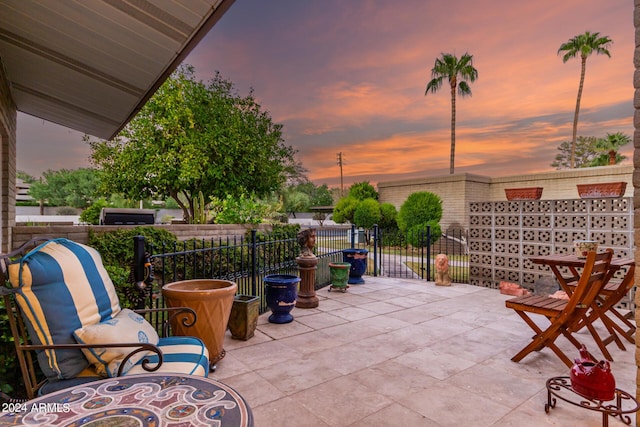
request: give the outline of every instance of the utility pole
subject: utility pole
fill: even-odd
[[[337,155],[337,164],[339,165],[340,169],[340,177],[341,187],[340,185],[341,193],[341,197],[344,197],[343,180],[343,156],[341,151]]]

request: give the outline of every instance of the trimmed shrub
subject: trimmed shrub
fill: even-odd
[[[90,206],[83,210],[80,216],[80,221],[85,223],[94,225],[98,225],[102,208],[109,206],[107,202],[104,198],[100,198],[93,202]]]
[[[417,192],[410,195],[401,207],[397,219],[398,225],[401,231],[411,230],[414,226],[426,224],[432,222],[439,223],[442,216],[442,201],[438,195],[428,192]]]
[[[348,196],[354,198],[358,200],[364,200],[370,198],[377,200],[378,198],[378,193],[372,185],[368,182],[360,182],[358,183],[354,183],[350,188]]]

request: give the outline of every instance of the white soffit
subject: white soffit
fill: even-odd
[[[232,4],[234,0],[1,0],[0,5],[0,59],[8,77],[12,96],[19,111],[101,138],[110,139],[118,133]]]

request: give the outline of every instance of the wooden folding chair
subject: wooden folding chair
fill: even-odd
[[[636,343],[635,339],[636,325],[628,320],[630,319],[618,311],[615,306],[628,294],[635,284],[635,265],[631,265],[628,270],[622,282],[611,282],[604,287],[598,297],[598,301],[605,314],[610,313],[619,319],[628,329],[624,330],[618,323],[611,321],[612,327],[619,332],[628,341],[633,344]],[[605,344],[615,338],[609,337],[604,340]]]
[[[574,291],[568,300],[559,299],[546,296],[528,295],[515,298],[505,301],[506,307],[514,310],[535,333],[533,340],[512,358],[513,362],[518,362],[533,351],[539,351],[546,347],[550,348],[570,369],[575,363],[561,351],[555,343],[556,339],[562,335],[578,349],[582,347],[581,343],[572,335],[580,321],[585,319],[590,308],[601,289],[611,261],[613,251],[609,249],[602,253],[589,252],[584,267]],[[550,325],[543,331],[532,319],[529,313],[543,315],[550,321]],[[593,328],[588,322],[585,326]]]
[[[598,319],[600,319],[610,335],[603,339],[596,335],[594,338],[609,361],[612,360],[605,346],[614,341],[621,350],[627,350],[622,342],[620,336],[624,338],[631,343],[635,345],[635,336],[636,326],[631,322],[621,313],[615,307],[628,293],[635,284],[635,264],[629,264],[626,274],[622,280],[615,280],[607,281],[598,295],[590,313],[586,318],[577,325],[578,329],[591,324]],[[618,318],[622,324],[618,323],[608,316],[608,313]]]

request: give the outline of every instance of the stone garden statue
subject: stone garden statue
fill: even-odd
[[[310,228],[302,231],[297,234],[297,240],[301,249],[300,256],[296,257],[301,279],[295,307],[302,308],[316,308],[319,304],[319,300],[315,292],[315,274],[317,269],[318,259],[313,252],[316,241],[316,229]]]
[[[448,271],[449,267],[449,261],[447,255],[443,254],[438,254],[435,259],[435,270],[436,268],[435,284],[441,286],[451,286],[451,281]]]
[[[298,243],[301,249],[300,257],[307,258],[314,258],[316,257],[313,252],[316,240],[316,232],[314,228],[311,228],[300,231],[297,236]]]

